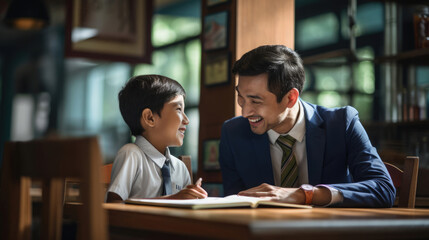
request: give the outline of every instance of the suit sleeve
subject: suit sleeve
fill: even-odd
[[[245,187],[237,171],[233,154],[231,149],[230,140],[228,133],[228,127],[226,122],[222,128],[220,144],[219,149],[219,160],[221,168],[223,185],[224,189],[224,195],[226,196],[236,194],[241,191],[245,189]]]
[[[346,111],[346,135],[347,159],[350,172],[353,178],[353,183],[337,184],[330,185],[341,191],[343,198],[343,202],[338,206],[345,207],[391,207],[394,203],[396,191],[389,174],[384,164],[380,158],[376,150],[372,145],[366,132],[359,120],[357,111],[353,108],[347,106]]]

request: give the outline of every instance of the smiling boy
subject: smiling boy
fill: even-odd
[[[128,198],[158,198],[181,199],[203,198],[207,197],[207,192],[199,185],[191,185],[189,173],[183,162],[170,154],[168,146],[182,146],[185,132],[189,121],[184,111],[185,107],[184,99],[186,95],[184,90],[180,84],[174,80],[160,75],[140,75],[130,79],[118,95],[121,114],[136,139],[135,143],[130,143],[123,146],[118,152],[113,165],[111,177],[111,182],[107,191],[107,202],[113,202],[122,201]]]

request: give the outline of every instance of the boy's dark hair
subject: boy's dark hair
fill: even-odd
[[[297,53],[288,47],[281,45],[265,45],[254,49],[244,54],[240,59],[236,61],[232,69],[232,73],[244,76],[254,76],[265,73],[268,73],[268,90],[277,96],[277,100],[279,103],[287,93],[293,88],[297,88],[300,94],[301,93],[305,80],[304,68],[301,59]]]
[[[149,108],[152,112],[161,116],[161,111],[165,103],[167,102],[176,96],[181,95],[186,96],[186,93],[182,86],[176,81],[167,77],[159,75],[141,75],[130,78],[126,84],[118,94],[119,104],[122,117],[129,127],[133,136],[135,136],[143,134],[144,130],[140,122],[141,114],[144,109]]]

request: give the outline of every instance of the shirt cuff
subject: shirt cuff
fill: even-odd
[[[331,201],[327,204],[321,207],[325,207],[340,203],[344,202],[343,201],[343,196],[341,192],[337,189],[327,185],[321,184],[314,186],[317,187],[321,187],[325,188],[329,190],[331,194]]]

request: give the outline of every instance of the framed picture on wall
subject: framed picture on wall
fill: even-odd
[[[143,1],[137,0],[115,0],[111,1],[107,0],[90,1],[78,0],[67,0],[66,32],[65,37],[66,57],[80,57],[112,61],[120,61],[134,63],[150,63],[152,50],[151,39],[152,11],[152,0]]]
[[[203,46],[204,50],[212,50],[226,48],[228,44],[228,12],[225,11],[205,16],[204,21],[204,37]]]
[[[219,4],[228,2],[230,0],[207,0],[206,3],[208,7],[214,6]]]
[[[212,139],[204,141],[203,146],[203,169],[206,170],[218,170],[220,169],[219,160],[219,146],[220,140],[218,139]]]
[[[210,86],[224,84],[229,82],[230,74],[230,57],[228,51],[222,52],[214,52],[205,54],[204,69],[204,86]]]

